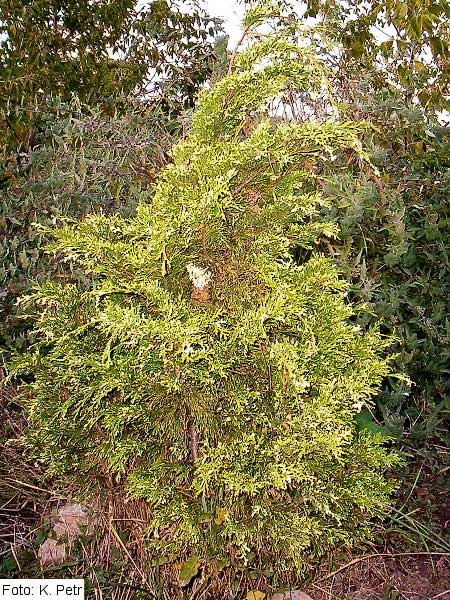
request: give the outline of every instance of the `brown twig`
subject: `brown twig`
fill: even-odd
[[[10,121],[6,118],[3,119],[3,120],[12,131],[14,136],[19,143],[22,143],[22,141],[18,135],[14,127]]]
[[[230,75],[232,70],[233,65],[239,48],[248,33],[253,26],[255,24],[252,24],[247,27],[243,32],[242,36],[241,37],[234,48],[231,55],[227,74]]]
[[[356,558],[329,574],[315,581],[315,583],[319,583],[333,577],[337,574],[346,569],[356,564],[365,560],[369,560],[373,558],[381,557],[388,558],[394,558],[404,556],[446,556],[450,557],[450,552],[402,552],[400,553],[375,553]]]
[[[190,459],[193,464],[198,458],[198,437],[195,425],[192,421],[189,425],[189,439]]]
[[[270,165],[265,164],[242,182],[237,187],[233,192],[233,194],[237,195],[250,183],[259,175],[265,171]],[[275,182],[272,182],[272,186],[278,183],[281,179],[285,177],[289,174],[295,171],[298,167],[298,165],[294,165],[279,176]],[[305,151],[300,151],[295,154],[298,156],[303,155],[308,156],[316,154],[322,150],[320,149],[312,149]]]
[[[259,175],[264,172],[267,168],[266,164],[256,171],[250,176],[247,178],[240,184],[237,187],[234,191],[234,194],[239,194],[242,190],[244,188],[250,183]]]

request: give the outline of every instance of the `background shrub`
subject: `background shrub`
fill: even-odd
[[[35,281],[41,282],[54,277],[86,281],[79,269],[72,264],[44,255],[45,235],[42,228],[62,219],[79,219],[91,211],[115,212],[132,215],[138,201],[148,202],[152,194],[151,186],[156,172],[166,161],[166,153],[179,129],[178,125],[163,114],[158,105],[145,107],[138,102],[118,98],[115,102],[118,106],[117,112],[111,105],[109,115],[101,108],[91,108],[78,102],[63,103],[59,100],[50,100],[37,116],[35,146],[17,155],[11,154],[7,170],[7,177],[0,207],[0,286],[2,319],[0,326],[0,344],[4,347],[24,347],[26,336],[26,324],[19,319],[15,304],[17,297]]]
[[[449,208],[449,131],[423,110],[404,101],[401,95],[386,88],[380,93],[363,87],[356,104],[350,104],[348,111],[361,119],[369,118],[375,127],[365,139],[372,160],[380,172],[376,175],[371,169],[362,174],[359,162],[344,157],[340,165],[331,170],[324,186],[326,193],[333,200],[333,209],[325,215],[340,227],[339,242],[333,244],[333,255],[351,283],[353,300],[367,302],[373,314],[366,313],[361,325],[372,324],[381,318],[385,332],[397,336],[400,352],[396,360],[398,370],[408,375],[414,384],[387,379],[378,400],[381,415],[392,433],[400,434],[410,431],[421,438],[447,437],[450,403],[449,370],[450,346],[449,295],[450,269],[448,240],[450,233]]]

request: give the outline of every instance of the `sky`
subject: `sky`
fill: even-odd
[[[204,0],[204,4],[207,11],[211,16],[223,18],[224,22],[223,26],[226,32],[230,37],[228,46],[231,50],[235,46],[241,36],[241,23],[244,13],[243,2],[238,3],[237,0]]]

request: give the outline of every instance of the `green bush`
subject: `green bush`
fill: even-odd
[[[16,298],[34,282],[57,277],[85,281],[83,273],[73,265],[45,256],[42,246],[46,238],[42,227],[49,226],[58,218],[80,219],[87,213],[101,210],[106,214],[117,211],[123,214],[131,214],[135,209],[138,201],[149,201],[152,194],[151,186],[157,169],[166,163],[166,154],[179,127],[169,121],[156,106],[147,109],[137,102],[118,100],[110,108],[110,115],[104,113],[103,109],[90,108],[74,99],[70,104],[50,99],[37,117],[35,147],[21,153],[19,162],[12,158],[7,169],[7,185],[0,204],[0,309],[3,317],[0,322],[0,343],[4,348],[17,347],[22,348],[26,342],[26,325],[19,317],[15,305]],[[114,111],[117,104],[120,111]]]
[[[74,95],[89,106],[102,105],[122,94],[148,99],[157,95],[167,110],[180,112],[194,103],[199,87],[209,79],[216,59],[213,38],[222,31],[218,20],[209,17],[200,4],[161,0],[146,0],[137,5],[131,0],[65,0],[63,4],[58,0],[3,0],[0,5],[0,157],[4,150],[13,152],[25,144],[33,130],[35,114],[45,107],[47,97],[57,96],[68,102]],[[36,110],[31,113],[20,109],[35,104]]]
[[[151,203],[141,202],[134,216],[92,214],[77,224],[53,230],[56,241],[51,247],[79,265],[93,279],[89,289],[55,283],[41,284],[27,301],[34,314],[39,342],[14,365],[16,375],[33,374],[28,403],[30,423],[27,442],[52,475],[67,474],[81,482],[109,475],[126,482],[130,494],[150,501],[153,511],[148,543],[169,559],[198,555],[200,561],[220,559],[269,567],[283,577],[304,569],[310,557],[332,546],[349,544],[368,535],[369,519],[387,506],[392,485],[382,473],[399,459],[383,447],[384,437],[356,427],[356,416],[369,402],[391,368],[382,354],[388,342],[375,328],[364,333],[353,321],[359,310],[347,301],[347,286],[330,260],[315,252],[300,265],[293,258],[295,249],[314,249],[318,236],[334,236],[335,228],[314,218],[325,201],[307,167],[313,161],[327,162],[340,148],[361,157],[360,135],[364,126],[351,122],[274,123],[268,116],[269,102],[293,90],[326,94],[323,69],[311,53],[281,37],[269,37],[238,55],[231,74],[201,94],[189,134],[171,150],[172,163],[159,175]]]
[[[345,171],[340,170],[342,163],[329,172],[323,189],[333,202],[333,208],[325,213],[325,219],[334,221],[340,228],[339,240],[333,244],[336,259],[350,281],[352,297],[355,302],[365,302],[371,307],[372,317],[368,312],[360,322],[361,326],[372,325],[382,318],[385,332],[398,338],[400,351],[395,363],[398,370],[409,376],[413,385],[393,379],[386,380],[378,398],[381,414],[392,433],[400,434],[410,431],[421,438],[447,435],[450,406],[450,327],[448,298],[450,290],[450,221],[449,130],[438,123],[431,115],[407,102],[392,89],[375,92],[362,88],[357,98],[359,117],[363,119],[368,117],[376,127],[365,139],[372,161],[381,170],[378,177],[371,169],[362,174],[358,164],[351,160],[344,160]]]

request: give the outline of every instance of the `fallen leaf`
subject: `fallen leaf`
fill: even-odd
[[[39,548],[38,555],[40,562],[42,566],[49,565],[58,565],[64,562],[66,558],[67,554],[66,545],[60,543],[55,539],[49,538],[43,542]]]
[[[220,508],[216,510],[216,515],[214,521],[216,525],[220,525],[223,524],[226,519],[228,515],[228,511],[224,508]]]
[[[303,592],[299,590],[289,590],[283,593],[276,593],[272,596],[272,600],[314,600],[310,596]]]
[[[263,600],[266,598],[266,594],[258,590],[251,590],[247,592],[246,599],[247,600]]]
[[[193,556],[181,564],[179,576],[179,583],[180,587],[184,587],[188,585],[194,576],[195,577],[197,574],[200,566],[200,562],[197,556]]]
[[[53,530],[58,538],[66,534],[69,541],[72,541],[79,536],[81,532],[80,528],[88,524],[88,513],[85,507],[78,504],[69,504],[60,509],[59,514],[59,519],[54,525]]]
[[[70,546],[81,533],[81,527],[88,525],[88,512],[86,508],[78,504],[71,503],[65,505],[59,510],[57,520],[54,525],[50,537],[43,542],[39,548],[38,555],[41,565],[61,565],[66,559],[70,550]]]

